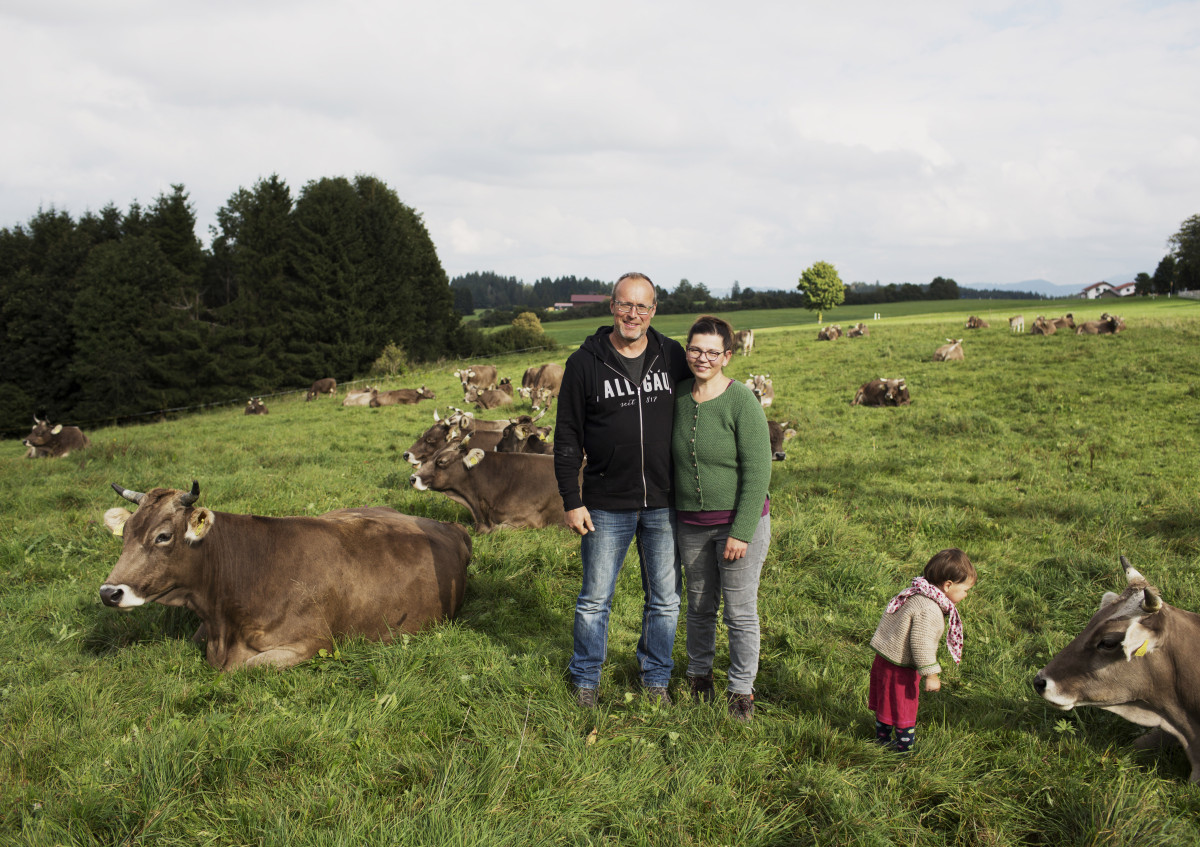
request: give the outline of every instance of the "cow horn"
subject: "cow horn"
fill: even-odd
[[[1148,613],[1154,613],[1160,610],[1162,606],[1162,600],[1153,589],[1146,587],[1143,592],[1143,596],[1142,609]]]
[[[433,412],[433,416],[435,423],[439,423],[440,419],[437,411],[435,407]]]
[[[1123,567],[1128,585],[1138,581],[1145,581],[1144,576],[1134,568],[1127,557],[1120,555],[1120,562]]]
[[[546,413],[547,409],[543,409],[540,414],[533,418],[533,422],[535,422],[541,419]]]
[[[190,491],[181,495],[179,499],[182,506],[187,507],[192,505],[198,500],[200,493],[199,485],[198,481],[194,480]]]
[[[133,503],[140,505],[146,495],[143,493],[126,489],[115,483],[112,483],[111,486],[119,495]]]

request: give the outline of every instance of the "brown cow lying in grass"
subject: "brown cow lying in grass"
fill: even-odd
[[[1076,326],[1076,334],[1115,334],[1125,330],[1125,322],[1119,317],[1104,312],[1099,321],[1089,321]]]
[[[948,343],[937,348],[933,356],[933,361],[959,361],[964,360],[964,355],[962,347],[962,343],[963,339],[952,339],[946,338]]]
[[[40,420],[34,416],[35,423],[29,435],[22,442],[27,449],[26,458],[64,458],[74,451],[90,446],[90,440],[78,427],[58,425],[51,426],[48,420]]]
[[[120,557],[99,591],[104,605],[127,610],[151,602],[189,608],[202,619],[195,640],[207,640],[206,661],[218,669],[263,665],[290,667],[332,647],[335,637],[358,636],[389,643],[396,636],[454,616],[462,603],[472,546],[470,537],[460,525],[406,515],[385,507],[341,509],[318,516],[272,517],[216,512],[196,506],[200,486],[194,481],[190,492],[158,488],[142,493],[112,486],[122,497],[138,505],[134,513],[118,507],[104,513],[105,526],[124,540]]]
[[[859,405],[880,407],[906,405],[910,404],[909,392],[904,378],[891,379],[885,378],[877,378],[861,386],[850,405]]]

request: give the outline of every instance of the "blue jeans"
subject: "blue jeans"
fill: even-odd
[[[714,660],[717,613],[723,597],[724,603],[723,617],[728,631],[730,662],[728,673],[728,690],[733,693],[751,694],[757,673],[760,649],[760,626],[757,611],[757,596],[762,567],[769,548],[771,533],[770,515],[762,516],[744,557],[733,561],[725,561],[723,555],[730,525],[706,526],[679,524],[678,543],[687,579],[687,630],[688,676],[702,677],[711,675]]]
[[[673,508],[658,508],[643,510],[588,510],[595,529],[581,538],[582,588],[577,600],[574,622],[574,651],[568,669],[573,684],[582,688],[597,688],[607,651],[608,625],[617,579],[630,544],[635,538],[640,561],[644,599],[642,629],[636,652],[642,683],[645,687],[664,687],[668,685],[673,667],[672,653],[679,614],[682,580],[675,540],[675,517]]]

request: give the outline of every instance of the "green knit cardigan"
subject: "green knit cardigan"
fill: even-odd
[[[734,380],[720,396],[699,404],[690,395],[695,379],[687,379],[677,385],[672,443],[675,507],[684,511],[736,511],[729,536],[748,543],[752,539],[762,514],[771,476],[771,448],[766,416],[759,401],[747,386]]]

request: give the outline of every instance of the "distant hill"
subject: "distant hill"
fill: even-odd
[[[982,284],[967,284],[963,287],[982,289],[992,289],[1033,292],[1054,298],[1075,296],[1079,294],[1084,285],[1075,286],[1059,285],[1044,279],[1034,279],[1017,282]]]

